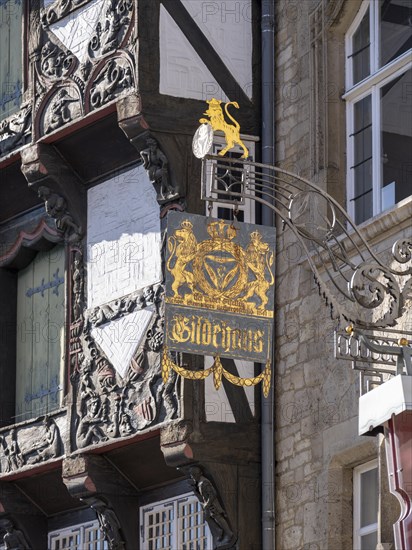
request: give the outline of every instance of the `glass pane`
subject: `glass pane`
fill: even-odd
[[[16,0],[4,0],[0,2],[0,50],[1,54],[0,63],[0,120],[10,115],[18,109],[21,103],[22,89],[22,35],[21,31],[23,2]]]
[[[410,0],[380,0],[380,67],[395,59],[412,47],[412,4]]]
[[[376,467],[361,474],[361,481],[360,524],[360,528],[373,524],[377,522],[378,504],[378,471]]]
[[[365,98],[354,105],[354,133],[351,135],[354,142],[354,163],[352,167],[354,180],[354,196],[350,199],[354,202],[355,220],[357,224],[362,222],[369,218],[373,215],[372,190],[372,125],[371,102],[371,95]]]
[[[393,80],[381,89],[381,111],[382,131],[381,135],[382,151],[382,209],[388,208],[412,194],[412,164],[411,160],[412,142],[412,70],[409,70],[399,77]]]
[[[376,550],[377,540],[377,532],[375,532],[361,537],[361,549],[359,550]]]
[[[363,79],[370,74],[370,39],[369,16],[369,10],[368,8],[352,39],[352,48],[353,78],[353,84],[355,84]]]

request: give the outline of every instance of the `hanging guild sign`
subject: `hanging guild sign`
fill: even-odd
[[[166,264],[165,350],[163,355],[162,368],[163,377],[166,381],[171,368],[186,378],[201,379],[213,373],[215,387],[219,388],[222,375],[236,385],[250,386],[263,381],[266,396],[270,386],[270,360],[272,352],[274,301],[274,283],[273,268],[275,239],[274,229],[250,224],[219,220],[203,216],[170,212],[168,216],[168,252]],[[170,358],[168,350],[215,356],[215,361],[212,367],[203,371],[191,371],[178,366]],[[240,378],[223,369],[220,357],[236,358],[266,364],[264,371],[258,376],[251,378]]]

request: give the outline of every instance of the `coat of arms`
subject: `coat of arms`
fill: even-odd
[[[240,229],[231,222],[220,220],[209,220],[206,225],[208,238],[201,240],[196,239],[193,229],[193,223],[188,219],[183,219],[176,230],[169,237],[168,243],[169,255],[167,263],[167,269],[173,280],[170,286],[171,293],[167,293],[167,302],[171,303],[266,317],[273,317],[273,305],[268,307],[270,288],[275,284],[272,270],[274,255],[268,243],[264,241],[262,233],[256,229],[248,234],[248,241],[245,247],[235,240]]]
[[[270,363],[274,301],[274,236],[273,229],[198,216],[171,212],[168,218],[168,256],[166,262],[166,347],[184,352],[213,355],[217,358],[212,369],[216,385],[222,375],[229,377],[231,373],[225,373],[218,357],[223,356],[266,363],[267,367],[261,375],[252,379],[237,379],[233,376],[231,382],[241,385],[250,385],[262,380],[270,381]],[[202,378],[211,373],[204,371],[193,373],[180,368],[172,363],[166,352],[163,364],[165,378],[171,368],[190,378]]]

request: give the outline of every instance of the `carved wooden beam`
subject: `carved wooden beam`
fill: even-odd
[[[26,549],[47,548],[47,517],[31,502],[30,502],[14,484],[9,482],[4,482],[0,484],[0,531],[3,535],[0,539],[0,544],[4,541],[6,548],[22,548]]]
[[[122,520],[129,516],[131,506],[138,510],[138,490],[134,487],[103,456],[97,455],[78,455],[64,459],[62,473],[63,481],[72,497],[77,498],[96,512],[100,525],[110,550],[119,550],[124,548],[136,546],[134,526]]]
[[[63,231],[81,236],[87,225],[87,212],[86,191],[81,180],[66,161],[53,146],[42,143],[38,143],[22,151],[22,171],[28,182],[29,186],[34,192],[39,193],[46,202],[47,207],[47,199],[49,198],[49,214],[56,219],[56,225]],[[45,189],[49,190],[47,198]]]

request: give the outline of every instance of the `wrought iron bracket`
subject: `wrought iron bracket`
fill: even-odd
[[[395,325],[406,309],[406,302],[412,298],[412,239],[399,239],[393,244],[391,261],[384,263],[373,251],[362,234],[348,214],[334,198],[309,180],[277,167],[244,160],[210,155],[206,155],[202,160],[201,198],[210,204],[214,202],[243,205],[247,199],[269,207],[282,220],[284,229],[292,232],[302,248],[322,295],[330,309],[333,318],[352,323],[356,327],[364,329],[380,329]]]

